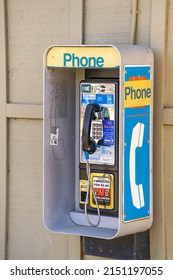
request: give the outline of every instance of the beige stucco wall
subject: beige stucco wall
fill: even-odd
[[[84,0],[52,0],[48,1],[0,0],[0,118],[0,230],[0,259],[83,259],[81,247],[82,242],[79,237],[55,234],[51,233],[44,227],[42,219],[42,190],[43,186],[42,173],[42,113],[43,109],[42,62],[43,53],[48,46],[54,44],[101,44],[130,43],[130,38],[133,0]],[[155,56],[155,85],[154,118],[154,223],[150,231],[151,241],[151,259],[173,259],[173,206],[171,202],[173,198],[173,177],[172,166],[173,150],[173,100],[172,95],[173,39],[173,0],[139,0],[137,22],[136,43],[149,46],[153,49]]]

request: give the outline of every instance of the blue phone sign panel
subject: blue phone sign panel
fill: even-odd
[[[123,207],[124,213],[124,222],[129,222],[135,220],[142,219],[150,217],[150,151],[151,147],[150,142],[150,131],[151,101],[152,95],[150,73],[150,66],[125,66],[124,69],[124,203]]]

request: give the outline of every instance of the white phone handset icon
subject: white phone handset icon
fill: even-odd
[[[144,124],[139,122],[134,126],[132,133],[131,143],[130,150],[129,170],[130,176],[130,185],[132,197],[133,204],[136,208],[140,209],[141,208],[145,205],[144,197],[143,188],[142,184],[137,185],[136,182],[136,148],[138,147],[142,147],[143,143],[144,129]]]

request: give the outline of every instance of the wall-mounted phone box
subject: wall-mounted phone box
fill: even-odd
[[[81,46],[52,46],[47,49],[44,55],[44,170],[44,223],[49,230],[55,232],[110,239],[147,230],[151,227],[153,219],[153,193],[152,189],[153,181],[152,177],[153,167],[153,85],[153,53],[149,48],[135,45],[105,45],[95,46],[83,45]]]

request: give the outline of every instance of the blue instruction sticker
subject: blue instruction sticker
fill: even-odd
[[[112,120],[103,120],[103,145],[105,146],[109,146],[114,145],[114,121]]]
[[[94,94],[83,93],[82,96],[82,100],[81,100],[83,105],[87,105],[88,104],[93,103],[101,105],[113,105],[115,104],[115,100],[113,99],[115,99],[113,94],[96,94],[92,93]]]

